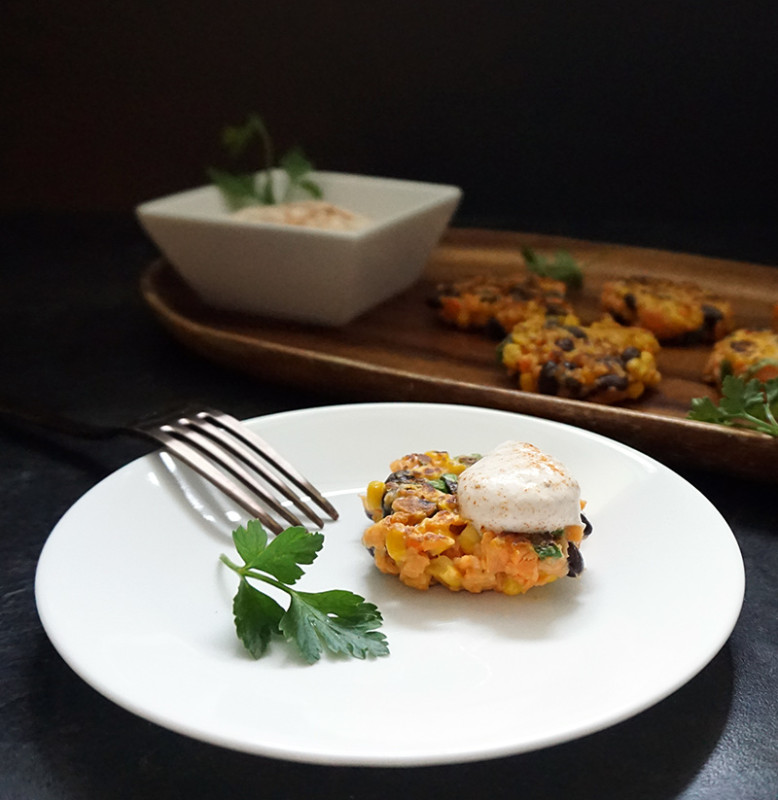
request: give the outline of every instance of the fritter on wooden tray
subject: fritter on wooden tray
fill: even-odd
[[[565,297],[566,287],[564,282],[530,273],[521,273],[502,277],[482,275],[474,276],[450,283],[439,284],[430,304],[437,309],[441,319],[463,330],[483,330],[498,337],[510,331],[515,324],[534,317],[550,315],[555,316],[572,313],[572,307]]]
[[[715,344],[707,361],[703,377],[708,382],[715,385],[720,389],[724,377],[728,374],[767,381],[778,376],[778,331],[742,329],[738,329]]]
[[[645,276],[609,281],[604,284],[601,295],[602,308],[622,324],[639,326],[650,330],[661,343],[676,344],[709,343],[720,339],[734,328],[733,314],[730,302],[705,290],[690,282],[675,282],[670,280]]]
[[[516,375],[519,388],[525,391],[570,398],[609,403],[638,398],[649,388],[657,385],[661,378],[655,359],[660,347],[655,335],[642,328],[621,326],[607,317],[588,326],[569,323],[569,318],[534,319],[516,325],[498,348],[500,360],[510,375]]]

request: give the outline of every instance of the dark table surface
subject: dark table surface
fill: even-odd
[[[0,431],[0,614],[0,799],[47,799],[272,797],[277,798],[500,797],[561,798],[744,798],[775,800],[778,795],[778,550],[776,485],[750,483],[696,469],[679,470],[718,507],[736,534],[746,566],[746,595],[742,614],[728,643],[702,672],[668,698],[630,720],[574,742],[515,757],[452,766],[399,769],[337,768],[283,762],[224,750],[165,730],[112,704],[73,673],[50,644],[38,620],[33,593],[36,562],[46,537],[64,512],[99,480],[147,450],[133,441],[84,445],[3,427]],[[351,400],[346,387],[302,393],[267,381],[262,384],[212,365],[178,346],[155,322],[138,293],[138,274],[155,253],[132,219],[18,214],[0,219],[0,394],[33,399],[65,412],[101,421],[120,421],[158,406],[198,397],[242,417]],[[601,224],[544,231],[773,263],[774,243],[745,229],[678,230],[660,226],[610,226]],[[468,727],[440,735],[467,737]],[[684,554],[693,570],[693,554]]]

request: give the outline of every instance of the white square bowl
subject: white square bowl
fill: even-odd
[[[310,177],[320,185],[325,201],[371,218],[371,224],[356,231],[334,231],[265,222],[248,222],[233,219],[220,191],[212,184],[141,204],[136,210],[139,222],[169,262],[207,305],[269,317],[332,326],[344,325],[372,307],[406,289],[420,277],[428,257],[450,221],[463,192],[456,186],[318,171]]]

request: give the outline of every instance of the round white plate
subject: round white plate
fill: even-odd
[[[221,746],[272,757],[335,765],[428,765],[509,755],[567,741],[624,720],[662,699],[693,677],[719,651],[733,629],[743,601],[745,569],[733,534],[712,504],[681,477],[645,455],[601,436],[564,425],[505,412],[450,405],[386,403],[337,406],[277,414],[250,423],[335,501],[342,519],[326,525],[324,549],[298,585],[305,590],[350,589],[379,605],[392,655],[369,660],[327,658],[310,667],[280,640],[257,662],[244,651],[234,632],[231,605],[238,578],[218,561],[220,553],[233,553],[230,531],[245,518],[186,469],[157,454],[141,458],[105,479],[76,503],[55,527],[42,552],[36,574],[36,599],[43,626],[61,656],[85,681],[122,707],[171,730]],[[367,522],[359,496],[369,480],[385,478],[392,460],[409,452],[439,449],[458,453],[485,452],[508,439],[529,441],[564,462],[580,482],[594,532],[581,548],[587,567],[580,579],[564,579],[519,597],[413,590],[378,572],[359,540]]]

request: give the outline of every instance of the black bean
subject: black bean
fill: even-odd
[[[634,293],[626,293],[623,298],[625,306],[630,309],[634,311],[637,307],[636,299]]]
[[[583,558],[577,546],[572,542],[568,542],[568,552],[567,556],[568,564],[568,577],[577,577],[583,572],[584,566]]]
[[[400,470],[392,473],[387,477],[385,483],[403,483],[414,482],[417,480],[412,471],[408,470]]]
[[[596,379],[595,384],[598,390],[608,390],[612,389],[618,391],[622,391],[627,389],[629,382],[627,376],[612,374],[611,374],[601,376]]]
[[[478,292],[478,297],[481,301],[489,303],[493,303],[497,301],[499,297],[494,291],[489,289],[485,289]]]
[[[723,319],[723,314],[721,310],[711,305],[703,304],[702,308],[704,321],[704,328],[709,331],[712,331],[715,327],[717,323]]]
[[[555,340],[555,345],[565,352],[568,352],[574,349],[574,343],[572,339],[568,337],[563,337]]]
[[[632,346],[625,348],[621,355],[621,361],[625,364],[631,360],[640,357],[640,351],[637,347]]]
[[[587,336],[584,330],[578,326],[572,325],[562,326],[576,338],[587,339]]]
[[[581,516],[581,520],[584,526],[584,530],[583,534],[585,538],[592,533],[593,527],[587,517],[582,513]]]
[[[511,299],[519,301],[522,301],[530,299],[530,295],[524,287],[520,285],[515,285],[510,288],[508,293]]]
[[[505,335],[506,332],[502,325],[494,318],[490,316],[484,328],[484,332],[490,339],[497,340],[502,339]]]
[[[552,361],[547,361],[541,369],[538,380],[538,391],[543,394],[556,395],[558,390],[558,381],[556,376],[557,364]]]
[[[737,352],[745,352],[751,350],[754,345],[753,341],[740,339],[732,341],[730,345],[731,349]]]

